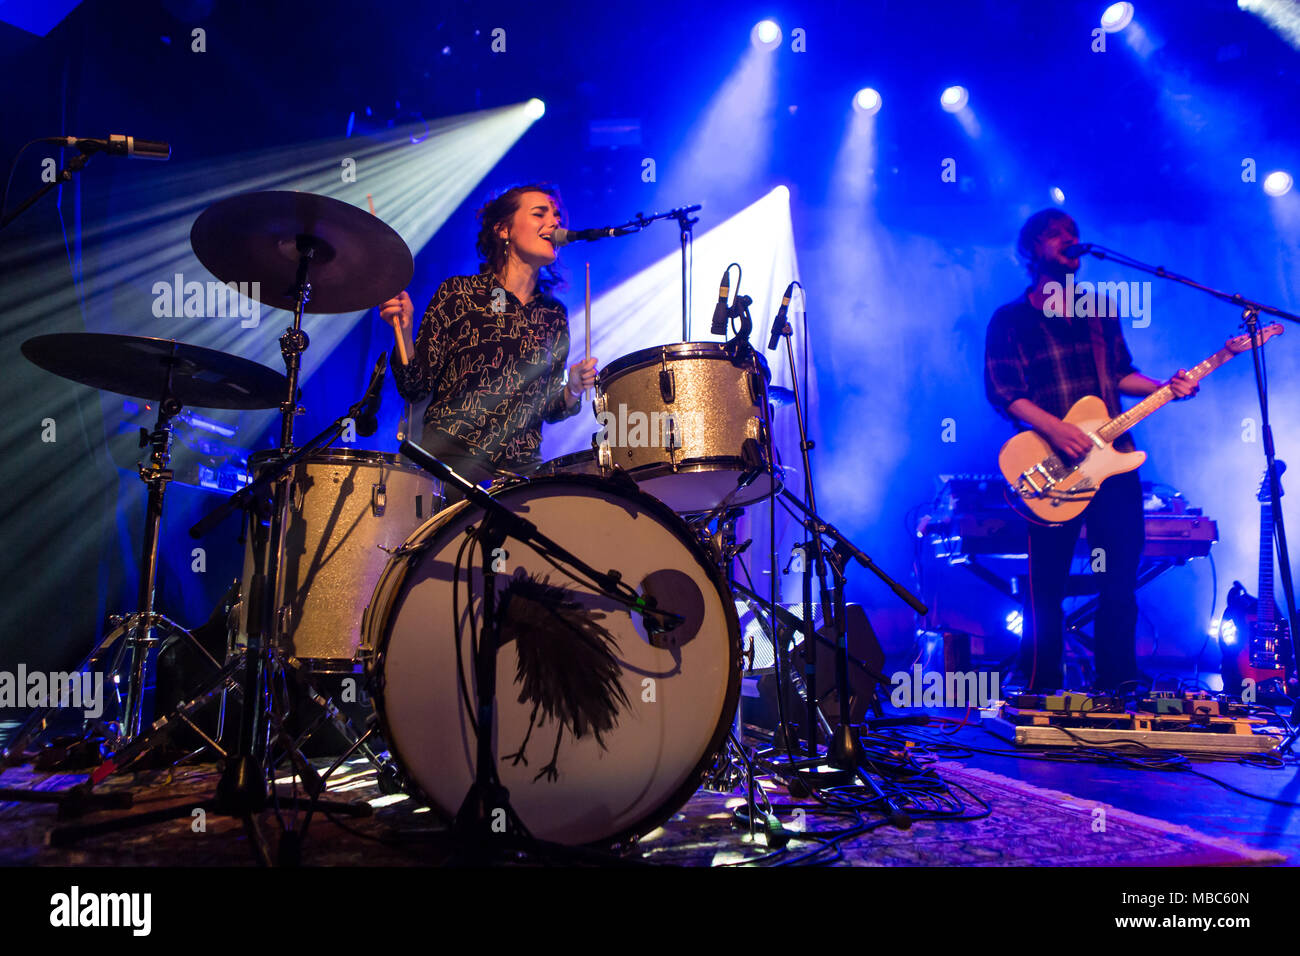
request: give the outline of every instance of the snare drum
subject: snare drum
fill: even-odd
[[[649,832],[689,799],[725,741],[738,702],[741,656],[736,613],[725,581],[679,516],[635,487],[580,475],[560,475],[498,485],[487,493],[594,568],[619,570],[624,581],[685,621],[664,634],[648,634],[640,616],[566,576],[524,544],[507,540],[497,583],[504,617],[497,663],[497,721],[493,748],[499,775],[522,822],[536,838],[571,844],[616,842]],[[383,572],[366,615],[365,642],[377,649],[367,673],[385,739],[409,787],[445,817],[453,818],[475,778],[474,669],[470,624],[483,634],[481,556],[469,559],[467,529],[484,516],[471,502],[460,502],[418,528]]]
[[[597,442],[608,447],[608,460],[628,472],[640,486],[681,514],[711,511],[725,499],[737,506],[749,505],[773,494],[773,481],[769,475],[763,409],[764,388],[771,375],[763,358],[756,351],[743,361],[735,363],[722,344],[696,342],[660,346],[634,352],[607,365],[598,376],[595,412],[602,426]],[[738,487],[743,478],[752,479],[744,488]]]
[[[285,608],[276,639],[287,654],[318,670],[352,670],[351,663],[362,656],[361,624],[366,603],[393,550],[442,507],[441,483],[396,455],[360,450],[331,449],[311,455],[296,465],[291,475],[285,553],[279,588]],[[242,594],[248,595],[254,568],[251,534],[246,545]],[[250,467],[255,474],[279,452],[269,451],[250,456]],[[241,640],[247,636],[247,598],[239,621]]]

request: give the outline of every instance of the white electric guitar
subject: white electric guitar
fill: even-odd
[[[1075,403],[1064,418],[1065,422],[1077,426],[1090,438],[1094,446],[1081,459],[1071,459],[1057,452],[1034,430],[1025,431],[1007,441],[999,453],[999,469],[1019,500],[1037,519],[1050,523],[1063,523],[1081,514],[1105,480],[1112,475],[1134,470],[1145,461],[1146,453],[1138,451],[1125,453],[1114,450],[1113,441],[1134,425],[1173,399],[1172,389],[1167,384],[1153,392],[1132,408],[1113,418],[1109,418],[1104,401],[1096,396],[1086,396]],[[1250,335],[1244,334],[1227,340],[1224,347],[1187,372],[1192,381],[1198,381],[1235,356],[1251,348]],[[1261,345],[1284,330],[1276,323],[1260,330],[1258,337]]]

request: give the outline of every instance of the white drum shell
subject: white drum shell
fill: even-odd
[[[617,725],[603,734],[603,748],[589,731],[582,739],[553,722],[533,726],[533,703],[520,700],[518,639],[508,640],[499,651],[496,670],[498,713],[493,745],[498,771],[515,810],[535,837],[570,844],[616,841],[644,833],[663,822],[693,793],[726,737],[739,696],[740,645],[734,607],[721,576],[679,518],[644,494],[578,475],[540,479],[492,490],[494,497],[599,570],[617,569],[634,588],[655,571],[675,582],[670,594],[655,588],[664,609],[696,608],[686,626],[655,639],[684,640],[679,648],[652,646],[639,616],[567,578],[523,544],[508,542],[499,589],[519,572],[560,585],[613,636],[625,703],[618,706]],[[397,764],[428,802],[446,817],[454,816],[475,776],[475,737],[458,682],[452,610],[452,571],[468,525],[482,518],[481,511],[464,501],[427,522],[406,542],[410,557],[394,557],[377,586],[367,619],[366,636],[377,649],[371,680],[382,725]],[[471,695],[475,685],[467,628],[460,666]],[[473,561],[474,613],[480,615],[481,560]],[[566,667],[566,655],[554,654],[551,666]],[[462,586],[460,615],[469,622]],[[555,754],[556,777],[544,773]],[[526,763],[510,759],[522,749]]]

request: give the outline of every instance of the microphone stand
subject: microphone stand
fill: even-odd
[[[509,793],[499,779],[493,745],[496,708],[496,678],[501,622],[496,596],[495,553],[510,537],[534,549],[537,553],[573,568],[594,583],[602,594],[647,618],[647,629],[672,630],[684,621],[680,615],[657,610],[655,598],[638,596],[633,588],[622,582],[618,571],[599,572],[539,531],[536,525],[510,510],[470,481],[466,480],[427,451],[408,439],[400,445],[400,453],[456,490],[484,513],[478,527],[470,532],[479,543],[482,559],[484,632],[474,651],[476,711],[475,779],[466,794],[453,822],[453,834],[457,842],[457,863],[476,864],[524,847],[565,858],[613,862],[618,858],[533,838],[509,802]],[[519,838],[494,831],[491,819],[497,810],[504,810]]]
[[[0,221],[0,229],[7,227],[29,208],[36,204],[39,200],[55,187],[71,182],[74,174],[79,172],[87,165],[93,154],[83,150],[69,160],[64,167],[59,170],[53,180],[45,184]]]
[[[1250,300],[1238,293],[1228,293],[1167,270],[1162,266],[1152,266],[1102,246],[1088,243],[1083,252],[1103,260],[1109,259],[1122,265],[1188,286],[1220,300],[1243,309],[1242,317],[1251,338],[1254,375],[1260,409],[1267,482],[1269,487],[1279,568],[1290,628],[1292,672],[1287,681],[1293,697],[1300,686],[1295,669],[1300,665],[1297,632],[1300,626],[1281,503],[1281,490],[1269,415],[1267,386],[1259,335],[1259,316],[1265,314],[1300,323],[1300,316],[1278,308]],[[1297,735],[1291,734],[1284,748],[1289,748]]]
[[[804,513],[805,547],[811,549],[812,565],[819,581],[819,594],[829,638],[835,644],[835,676],[839,703],[837,725],[832,738],[828,740],[825,759],[819,754],[816,738],[818,708],[815,630],[812,623],[812,585],[806,557],[803,579],[803,624],[808,705],[807,760],[789,762],[788,767],[797,776],[829,764],[831,775],[818,771],[812,779],[824,782],[839,773],[858,777],[874,790],[891,823],[902,830],[911,827],[911,818],[888,797],[867,772],[860,739],[860,729],[850,722],[844,566],[850,556],[877,575],[891,590],[918,613],[925,614],[929,610],[903,586],[892,579],[835,527],[821,518],[816,511],[810,453],[815,444],[808,438],[789,321],[778,332],[784,339],[791,370],[807,504],[785,488],[780,495]],[[835,539],[838,548],[824,549],[822,535]],[[828,586],[828,567],[834,582]]]

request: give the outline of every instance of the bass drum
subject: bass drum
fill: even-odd
[[[490,488],[492,497],[597,570],[619,570],[623,581],[685,620],[667,633],[650,634],[639,616],[568,577],[523,544],[507,540],[497,581],[503,623],[497,663],[497,721],[493,743],[498,773],[521,820],[535,838],[569,844],[623,842],[659,826],[694,793],[725,741],[738,701],[741,662],[739,629],[733,603],[722,575],[679,517],[647,494],[597,478],[574,475],[538,478]],[[481,558],[467,531],[484,513],[469,502],[461,502],[424,523],[389,561],[367,611],[366,640],[377,651],[368,673],[378,715],[396,765],[419,796],[449,819],[455,815],[474,780],[476,739],[471,720],[475,685],[470,627],[483,637]]]

